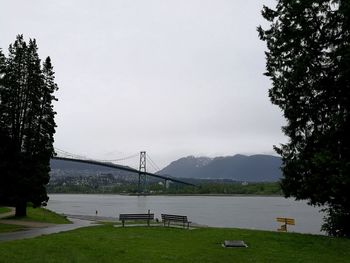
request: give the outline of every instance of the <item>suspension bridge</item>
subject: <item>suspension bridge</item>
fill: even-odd
[[[164,184],[165,188],[169,181],[172,182],[192,186],[197,186],[191,183],[171,177],[168,175],[159,175],[161,174],[147,172],[146,163],[148,163],[156,170],[160,170],[153,160],[147,155],[145,151],[142,151],[139,153],[122,158],[109,160],[97,160],[74,154],[65,151],[57,148],[55,148],[56,155],[52,159],[60,160],[79,163],[96,165],[98,166],[110,168],[118,170],[130,172],[138,175],[138,192],[142,193],[145,191],[147,176],[159,179],[164,180]],[[134,157],[139,156],[139,168],[137,169],[127,166],[115,163],[118,162],[125,161]]]

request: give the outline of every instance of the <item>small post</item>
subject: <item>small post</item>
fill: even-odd
[[[147,221],[149,227],[150,225],[150,209],[148,209],[148,220]]]

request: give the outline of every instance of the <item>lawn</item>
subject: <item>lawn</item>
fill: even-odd
[[[5,218],[7,219],[23,221],[33,221],[40,222],[57,224],[61,224],[70,223],[70,221],[63,216],[62,216],[44,208],[36,208],[28,207],[27,210],[27,217],[14,217],[16,216]],[[26,229],[26,227],[12,224],[3,224],[0,219],[0,233],[7,232],[11,232]],[[12,211],[10,209],[2,207],[0,207],[0,211],[4,211],[3,213],[10,211]],[[0,258],[0,262],[2,262],[1,257]]]
[[[32,239],[7,242],[0,244],[0,262],[57,262],[61,263],[68,262],[135,262],[148,262],[152,263],[163,262],[193,263],[238,262],[289,262],[293,263],[302,262],[350,262],[350,240],[311,235],[235,229],[211,228],[205,228],[190,230],[175,228],[153,227],[133,227],[117,228],[110,225],[103,225],[94,227],[84,228],[68,232],[39,237]],[[249,248],[222,248],[221,243],[225,240],[243,240],[248,244]]]
[[[0,207],[0,214],[5,213],[7,213],[11,211],[11,209],[6,207]]]
[[[63,216],[55,213],[51,211],[44,208],[39,208],[27,207],[27,216],[25,217],[12,217],[8,219],[12,219],[29,221],[33,221],[58,224],[63,224],[70,223],[70,221]]]

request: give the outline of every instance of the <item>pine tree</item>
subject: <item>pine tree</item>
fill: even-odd
[[[350,118],[349,114],[350,106],[350,2],[339,0],[310,0],[306,1],[290,0],[279,0],[275,9],[264,7],[262,13],[264,18],[272,24],[268,30],[258,28],[260,38],[266,42],[268,50],[266,56],[267,61],[265,74],[272,80],[272,87],[269,92],[272,103],[278,105],[282,110],[287,121],[287,125],[282,129],[289,138],[289,143],[274,148],[282,156],[283,164],[282,168],[284,176],[281,185],[286,197],[294,196],[298,199],[307,199],[311,205],[324,206],[327,213],[323,227],[330,235],[350,237],[350,197],[348,193],[350,186]]]
[[[13,45],[9,46],[9,54],[5,64],[5,74],[3,78],[3,88],[1,94],[1,101],[0,122],[3,124],[4,142],[6,141],[5,155],[3,160],[4,172],[2,180],[4,186],[2,190],[2,199],[11,204],[16,206],[16,215],[21,216],[25,216],[27,202],[32,202],[34,206],[39,206],[48,201],[45,185],[49,182],[50,160],[54,152],[53,145],[53,137],[56,125],[54,119],[55,114],[52,103],[55,99],[53,92],[57,90],[57,86],[54,82],[54,74],[51,64],[50,59],[46,59],[42,70],[41,62],[39,58],[37,45],[35,40],[30,39],[28,45],[23,39],[23,35],[18,35]]]
[[[3,108],[3,94],[5,89],[4,84],[4,78],[6,66],[6,59],[0,48],[0,204],[4,201],[5,197],[6,181],[7,164],[6,159],[5,160],[7,146],[9,141],[8,138],[5,125],[6,125],[3,120],[2,116]]]

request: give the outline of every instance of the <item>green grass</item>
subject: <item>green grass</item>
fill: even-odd
[[[12,210],[6,207],[0,207],[0,214],[5,213],[7,213],[11,211]]]
[[[6,242],[0,244],[0,262],[57,262],[61,263],[70,262],[118,262],[127,263],[148,262],[152,263],[163,262],[191,263],[198,262],[202,263],[229,262],[287,262],[296,263],[315,262],[319,263],[326,262],[350,262],[350,239],[338,239],[321,236],[246,230],[205,228],[193,230],[157,227],[135,227],[117,228],[106,225],[79,229],[68,232],[39,237],[32,239]],[[248,244],[249,248],[222,248],[221,243],[225,240],[243,240]]]
[[[58,224],[63,224],[70,223],[70,221],[63,216],[53,212],[44,208],[39,208],[27,207],[27,216],[25,217],[12,217],[11,219],[21,220],[26,221],[33,221],[49,223]]]

